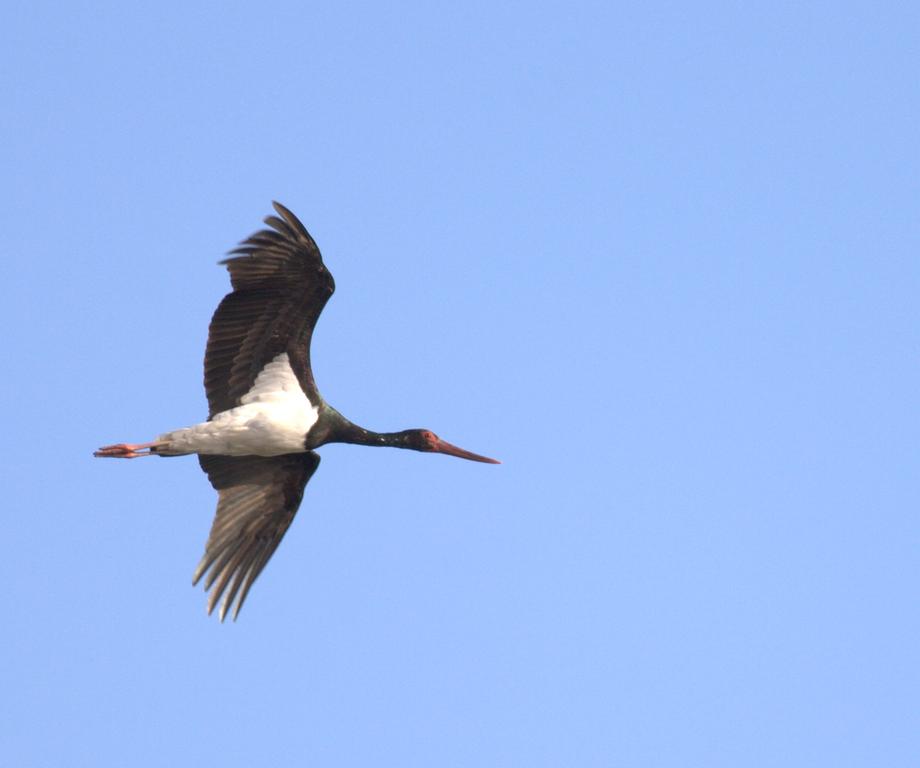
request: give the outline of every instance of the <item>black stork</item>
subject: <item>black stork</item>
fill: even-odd
[[[193,585],[205,576],[209,615],[223,595],[219,615],[222,622],[231,606],[235,620],[254,581],[275,551],[294,518],[307,483],[321,462],[315,448],[331,442],[393,447],[445,454],[483,463],[500,463],[450,444],[425,428],[378,434],[354,424],[325,402],[317,389],[310,364],[310,342],[317,319],[334,290],[334,279],[323,263],[319,249],[301,222],[286,207],[274,202],[275,215],[264,220],[272,229],[260,230],[242,243],[221,263],[227,265],[233,290],[220,303],[211,320],[204,362],[204,381],[209,407],[208,421],[162,434],[150,443],[106,445],[93,453],[97,457],[130,458],[198,454],[199,463],[218,493],[218,505],[204,554],[194,574]]]

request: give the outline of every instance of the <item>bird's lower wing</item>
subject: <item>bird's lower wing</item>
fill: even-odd
[[[276,549],[292,521],[300,504],[305,486],[321,461],[319,455],[313,451],[301,454],[290,454],[273,457],[200,455],[199,460],[212,485],[219,493],[217,512],[211,528],[204,555],[194,574],[193,585],[206,575],[205,590],[211,590],[208,602],[209,615],[223,595],[219,614],[221,622],[236,599],[233,616],[235,620],[251,586]]]

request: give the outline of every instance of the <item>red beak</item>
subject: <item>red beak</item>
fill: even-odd
[[[497,464],[501,464],[498,460],[486,457],[467,451],[438,438],[437,437],[433,447],[433,451],[469,460],[486,463]]]

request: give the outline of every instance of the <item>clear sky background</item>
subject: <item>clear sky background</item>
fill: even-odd
[[[4,353],[1,764],[12,766],[874,766],[920,765],[920,662],[918,464],[920,17],[915,3],[769,3],[14,3],[0,13]],[[431,428],[453,443],[504,460],[496,467],[404,451],[328,446],[292,529],[254,588],[237,624],[206,618],[204,592],[189,585],[211,522],[216,497],[193,458],[115,462],[91,458],[99,444],[144,439],[205,417],[201,362],[209,316],[229,284],[217,261],[269,213],[272,198],[293,208],[315,236],[338,285],[315,334],[314,368],[326,400],[369,429]]]

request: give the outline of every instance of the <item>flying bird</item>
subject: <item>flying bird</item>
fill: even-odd
[[[310,363],[310,344],[317,318],[336,287],[318,248],[303,224],[284,205],[274,202],[275,215],[264,218],[268,226],[241,243],[222,264],[227,265],[233,290],[218,305],[210,324],[204,362],[204,383],[209,406],[208,421],[164,433],[149,443],[120,443],[99,448],[94,456],[128,459],[154,455],[164,457],[197,454],[200,464],[218,494],[218,506],[203,556],[193,576],[193,585],[203,578],[209,591],[208,614],[220,603],[219,617],[222,622],[232,606],[235,620],[251,587],[291,525],[308,482],[321,461],[316,448],[332,442],[411,449],[495,464],[500,462],[454,446],[426,429],[409,429],[397,432],[375,432],[355,425],[327,403],[317,389]]]

